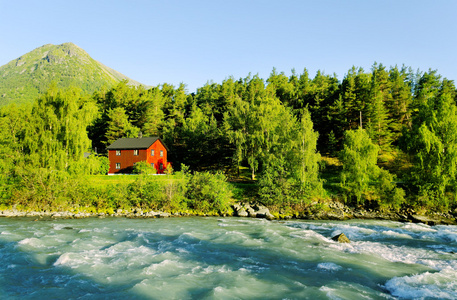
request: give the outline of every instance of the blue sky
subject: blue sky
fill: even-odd
[[[153,86],[166,82],[176,86],[183,81],[191,93],[209,81],[220,83],[229,76],[237,78],[246,77],[250,72],[266,79],[274,67],[289,76],[293,68],[300,74],[306,67],[313,78],[318,69],[328,74],[336,73],[340,81],[352,66],[362,67],[368,72],[375,61],[387,66],[404,65],[426,72],[429,68],[436,69],[442,76],[453,80],[457,80],[457,0],[414,1],[390,0],[377,1],[373,0],[283,0],[279,1],[237,0],[179,1],[169,0],[115,0],[44,1],[0,0],[0,66],[34,49],[48,43],[57,44],[72,42],[84,49],[96,60],[144,84]]]

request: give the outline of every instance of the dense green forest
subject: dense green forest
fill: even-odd
[[[266,80],[254,75],[239,79],[229,77],[221,83],[208,83],[190,95],[183,84],[177,87],[166,84],[148,89],[130,86],[123,82],[90,95],[84,95],[76,88],[62,89],[52,86],[31,105],[10,105],[0,109],[0,200],[2,205],[55,209],[69,206],[114,208],[130,206],[147,206],[159,209],[225,210],[233,194],[226,180],[244,185],[255,191],[254,198],[276,210],[289,208],[299,210],[333,199],[352,205],[395,210],[406,206],[441,211],[456,209],[457,131],[456,88],[453,81],[443,78],[434,70],[413,72],[410,68],[386,67],[376,62],[369,72],[354,66],[340,82],[335,75],[327,75],[319,71],[311,78],[306,69],[300,75],[293,71],[289,77],[274,70]],[[170,149],[169,158],[175,170],[174,179],[155,181],[149,176],[140,176],[123,190],[116,186],[102,187],[90,184],[90,176],[107,172],[106,146],[120,137],[136,137],[140,130],[144,136],[160,136]],[[149,199],[153,191],[161,191],[157,199]],[[85,158],[84,152],[99,153]]]

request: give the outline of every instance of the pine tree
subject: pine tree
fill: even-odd
[[[403,126],[409,126],[409,122],[411,118],[411,113],[410,108],[412,99],[411,88],[411,84],[408,79],[407,72],[404,67],[400,70],[395,66],[389,73],[390,90],[391,96],[390,101],[386,102],[385,105],[389,112],[389,124],[392,134],[392,138],[395,143],[400,137]]]
[[[386,150],[389,148],[392,141],[389,125],[388,113],[385,104],[391,102],[390,83],[388,80],[388,74],[383,65],[374,64],[371,78],[370,97],[369,103],[367,105],[368,119],[367,130],[371,138],[382,150]]]
[[[125,109],[121,107],[119,107],[109,110],[108,114],[108,118],[106,136],[106,144],[107,146],[111,144],[115,141],[120,138],[132,138],[138,136],[139,130],[138,128],[133,126],[129,121]]]

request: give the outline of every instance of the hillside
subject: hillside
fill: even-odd
[[[24,103],[29,102],[36,98],[48,88],[51,82],[55,82],[58,87],[65,88],[71,86],[75,86],[79,87],[86,92],[91,93],[105,86],[109,88],[114,84],[122,80],[128,80],[131,85],[138,85],[141,84],[112,69],[91,58],[88,53],[79,47],[72,43],[65,43],[60,45],[56,45],[48,44],[38,48],[0,67],[0,107],[12,103]]]

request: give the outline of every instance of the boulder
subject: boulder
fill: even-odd
[[[433,226],[434,225],[436,225],[436,220],[433,220],[425,216],[414,214],[413,214],[409,216],[411,220],[415,223],[421,223]]]
[[[240,217],[248,217],[249,214],[248,214],[244,208],[241,208],[241,209],[237,211],[237,216]]]
[[[274,220],[275,218],[275,216],[268,212],[265,216],[266,219],[269,220]]]
[[[246,210],[249,216],[249,217],[253,217],[253,218],[257,217],[257,212],[254,210],[255,209],[249,206]]]
[[[350,240],[346,237],[347,236],[343,233],[340,234],[333,237],[332,236],[332,240],[336,241],[340,243],[350,243]]]
[[[256,211],[256,217],[261,218],[267,218],[267,220],[270,215],[270,217],[272,216],[268,208],[264,207],[261,207],[260,209]]]
[[[238,203],[237,203],[232,206],[235,212],[237,212],[242,209],[242,205]]]
[[[156,217],[161,218],[166,218],[170,217],[170,214],[169,214],[165,212],[159,212],[158,216],[157,214]]]

